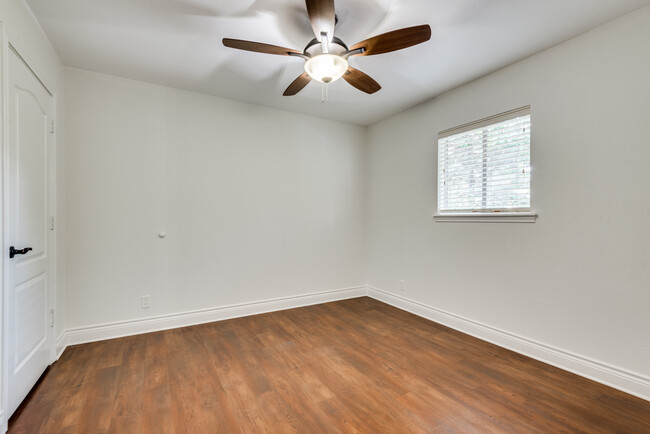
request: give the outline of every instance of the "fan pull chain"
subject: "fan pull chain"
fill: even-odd
[[[328,87],[326,83],[322,83],[322,88],[321,103],[327,103],[328,101]]]

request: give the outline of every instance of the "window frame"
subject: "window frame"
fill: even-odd
[[[525,116],[531,116],[531,127],[532,125],[532,118],[530,105],[518,108],[440,131],[438,135],[436,158],[437,175],[436,204],[436,213],[433,220],[441,222],[503,222],[534,223],[538,215],[532,211],[533,197],[533,181],[531,170],[529,185],[530,208],[496,209],[478,209],[458,211],[440,211],[441,178],[440,161],[440,140],[448,137],[500,123]],[[532,157],[532,133],[530,133],[529,151]],[[483,176],[487,178],[487,167],[485,167]],[[487,200],[487,194],[483,200]]]

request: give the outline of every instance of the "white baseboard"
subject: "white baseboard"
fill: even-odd
[[[134,320],[68,329],[57,338],[57,360],[67,346],[188,326],[317,304],[358,297],[366,295],[385,303],[483,340],[590,379],[641,398],[650,401],[650,378],[539,342],[475,321],[372,287],[361,286],[349,288],[233,305]]]
[[[8,431],[8,421],[5,420],[4,413],[3,411],[0,411],[0,428],[1,428],[3,433]]]
[[[587,378],[644,399],[650,401],[650,378],[610,365],[501,330],[391,293],[369,286],[366,291],[368,296],[398,308],[441,324],[483,340]]]
[[[270,312],[358,297],[366,295],[366,286],[354,287],[275,299],[212,308],[126,321],[68,329],[60,340],[64,346],[73,345],[176,328]],[[57,351],[60,346],[57,342]]]

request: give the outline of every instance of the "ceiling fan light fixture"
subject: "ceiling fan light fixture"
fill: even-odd
[[[344,58],[338,55],[332,54],[319,54],[307,60],[304,67],[305,71],[311,78],[320,82],[327,83],[333,82],[341,78],[348,68],[348,61]]]

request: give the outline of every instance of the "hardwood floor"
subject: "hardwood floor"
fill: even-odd
[[[49,370],[11,420],[9,433],[152,433],[353,432],[376,433],[417,432],[603,432],[650,433],[650,403],[479,340],[365,297],[339,302],[70,347]]]

